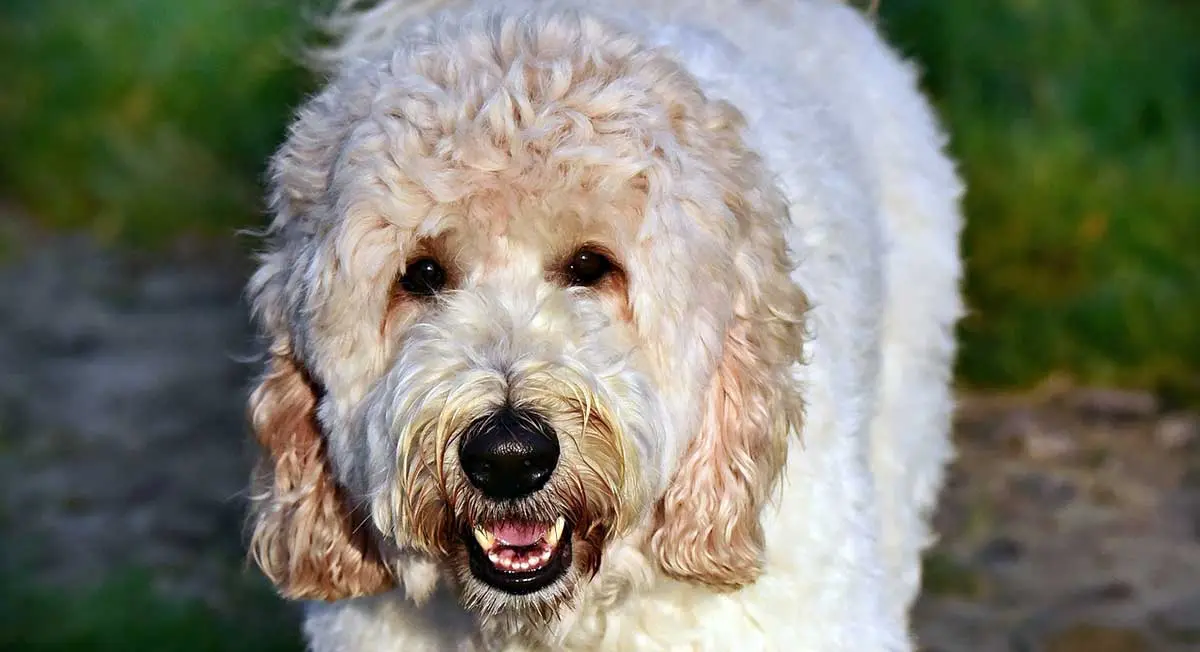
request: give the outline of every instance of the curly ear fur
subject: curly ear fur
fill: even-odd
[[[393,587],[393,578],[366,535],[355,528],[357,522],[345,504],[325,459],[325,445],[316,420],[317,393],[301,367],[289,356],[276,354],[267,373],[250,397],[250,415],[254,430],[263,451],[256,474],[250,515],[253,528],[250,550],[255,561],[286,598],[332,600],[378,593]]]
[[[699,433],[693,438],[658,508],[659,525],[652,538],[653,551],[664,571],[670,576],[727,590],[737,589],[756,580],[761,571],[764,543],[759,515],[786,461],[788,432],[799,424],[800,401],[788,391],[793,382],[772,356],[782,343],[763,343],[762,325],[741,319],[727,334],[724,351],[706,397],[706,410]]]
[[[802,403],[791,368],[801,357],[805,296],[789,277],[792,268],[781,228],[788,218],[785,203],[769,182],[758,159],[746,149],[737,132],[742,120],[731,106],[715,104],[708,132],[717,141],[712,149],[725,159],[726,205],[738,231],[733,260],[735,289],[733,319],[725,335],[722,351],[707,392],[700,430],[690,442],[658,507],[650,549],[667,576],[700,583],[722,590],[734,590],[755,581],[762,570],[765,543],[759,516],[786,462],[789,432],[799,431]]]

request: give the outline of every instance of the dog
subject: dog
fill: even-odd
[[[285,598],[304,601],[307,644],[316,652],[406,650],[911,650],[908,610],[919,588],[921,551],[932,541],[928,522],[948,460],[954,327],[960,315],[960,181],[936,117],[920,91],[916,71],[889,47],[861,9],[835,0],[425,0],[387,0],[367,6],[346,0],[329,21],[338,38],[313,58],[327,71],[324,85],[299,111],[270,168],[270,223],[247,295],[268,346],[263,375],[249,398],[250,422],[262,452],[251,489],[249,554]]]

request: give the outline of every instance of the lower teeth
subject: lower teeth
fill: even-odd
[[[492,551],[488,553],[488,559],[497,569],[511,571],[526,571],[539,568],[546,564],[553,554],[552,550],[544,548],[538,551],[532,551],[521,553],[503,554],[509,551],[499,552]]]

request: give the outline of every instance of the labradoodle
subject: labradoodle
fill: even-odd
[[[250,398],[251,422],[263,451],[252,491],[250,552],[283,596],[306,601],[305,633],[316,652],[406,650],[775,650],[868,652],[910,650],[907,612],[919,584],[919,554],[931,537],[927,524],[949,456],[950,372],[959,299],[960,182],[914,72],[883,42],[868,17],[838,0],[385,0],[367,5],[346,0],[330,22],[339,37],[315,59],[328,68],[325,87],[302,107],[271,166],[271,224],[248,294],[270,348],[264,376]]]

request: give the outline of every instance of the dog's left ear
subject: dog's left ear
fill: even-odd
[[[761,340],[774,338],[763,330],[791,330],[740,319],[727,334],[722,357],[707,392],[705,411],[700,430],[691,441],[656,511],[657,526],[651,538],[652,550],[665,573],[677,579],[702,583],[723,590],[733,590],[754,582],[760,574],[765,550],[760,513],[774,486],[786,460],[788,434],[799,427],[800,403],[785,365],[773,364],[771,353],[783,342],[770,344]]]
[[[691,440],[656,511],[651,550],[665,574],[677,579],[701,583],[722,590],[733,590],[754,582],[761,573],[765,550],[759,513],[772,493],[786,460],[789,433],[799,431],[802,404],[792,369],[801,356],[806,298],[790,277],[791,268],[782,229],[787,219],[785,204],[766,179],[754,155],[741,150],[725,201],[739,234],[733,243],[736,286],[733,296],[734,315],[706,394],[700,431]],[[738,123],[732,109],[726,107],[708,133],[724,133],[728,142],[719,143],[720,151],[740,153],[741,143],[733,132]]]

